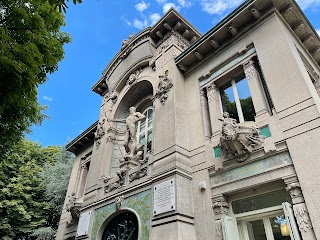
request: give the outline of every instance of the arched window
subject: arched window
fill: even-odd
[[[148,107],[143,113],[146,117],[145,119],[139,122],[138,126],[137,137],[137,141],[142,145],[143,145],[144,154],[152,150],[152,139],[153,135],[152,133],[153,123],[153,119],[154,111],[152,107]]]
[[[121,213],[115,217],[109,222],[104,230],[102,237],[102,240],[138,240],[138,235],[139,231],[138,229],[139,225],[138,224],[138,220],[135,214],[131,212],[127,211],[122,213]]]

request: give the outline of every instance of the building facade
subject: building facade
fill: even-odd
[[[154,25],[123,41],[121,49],[105,69],[100,80],[91,89],[102,97],[99,120],[66,146],[76,156],[56,239],[125,240],[161,240],[165,239],[216,240],[311,240],[320,239],[320,193],[318,184],[320,180],[320,106],[319,91],[320,39],[296,3],[291,0],[247,0],[203,36],[173,8]]]

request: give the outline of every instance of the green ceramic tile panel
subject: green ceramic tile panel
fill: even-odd
[[[218,147],[214,147],[214,157],[217,158],[221,156],[221,148],[217,146]]]
[[[128,198],[124,199],[123,206],[125,208],[130,208],[136,211],[140,217],[141,225],[141,240],[149,240],[150,225],[151,197],[151,192],[152,191],[148,190],[132,196]],[[94,214],[94,218],[91,233],[91,240],[96,240],[97,235],[100,228],[103,223],[111,213],[115,212],[115,202],[95,210]]]
[[[266,137],[267,138],[271,137],[271,133],[268,125],[266,125],[260,128],[260,134]]]

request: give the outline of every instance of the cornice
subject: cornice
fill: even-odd
[[[235,41],[244,33],[259,23],[265,18],[270,15],[269,12],[279,12],[284,20],[292,31],[294,36],[298,38],[314,60],[320,66],[320,39],[315,30],[305,16],[295,1],[291,0],[247,0],[215,26],[199,39],[192,45],[178,56],[175,59],[176,64],[182,72],[187,72],[200,64],[205,59],[212,56],[225,46],[230,44]]]

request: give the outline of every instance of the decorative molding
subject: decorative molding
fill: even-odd
[[[66,204],[66,209],[71,215],[71,221],[69,222],[67,222],[67,227],[71,227],[73,225],[78,222],[80,214],[80,210],[82,205],[82,202],[77,202],[76,194],[74,193],[73,192],[69,198],[69,203]]]
[[[285,188],[290,194],[291,198],[303,197],[302,196],[302,191],[299,183],[297,182],[293,183],[288,184],[286,188]]]
[[[298,204],[293,206],[294,215],[295,215],[299,228],[301,232],[306,232],[312,229],[312,225],[311,224],[308,212],[304,203],[302,204]]]
[[[213,210],[215,215],[228,214],[229,208],[229,204],[228,206],[227,200],[225,196],[222,195],[214,198],[213,199],[213,206],[212,204]]]
[[[208,102],[213,102],[217,100],[218,98],[218,90],[217,86],[213,83],[212,83],[206,88],[207,90],[207,94]]]
[[[214,239],[219,240],[223,240],[222,225],[222,224],[221,220],[217,220],[216,222],[215,220],[215,232],[216,238]]]
[[[155,98],[159,98],[160,102],[163,104],[164,104],[166,99],[168,98],[168,94],[167,94],[172,86],[173,86],[171,77],[169,76],[168,75],[168,70],[166,70],[165,73],[165,75],[160,75],[159,78],[160,82],[159,80],[158,88],[156,90]]]
[[[124,196],[119,196],[115,198],[116,210],[118,211],[122,209],[123,204]]]
[[[130,75],[126,83],[126,85],[129,85],[130,86],[134,84],[134,82],[135,84],[139,76],[143,69],[140,66],[140,68],[136,70],[132,73]]]
[[[243,64],[243,67],[245,75],[248,80],[249,81],[253,81],[257,79],[259,79],[259,74],[256,68],[253,60],[249,60],[249,61]]]
[[[98,123],[96,132],[94,133],[95,139],[96,149],[98,149],[101,143],[101,140],[102,138],[105,134],[105,120],[107,119],[103,119],[98,122]]]
[[[225,158],[230,160],[235,159],[240,162],[245,161],[250,153],[257,147],[263,143],[265,137],[260,134],[260,131],[255,122],[247,122],[237,123],[237,120],[229,117],[229,113],[225,112],[223,114],[223,119],[219,119],[223,122],[221,135],[219,145],[221,149],[221,155]]]

